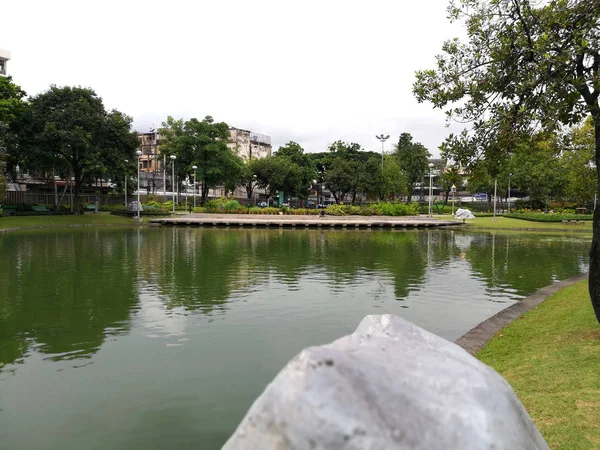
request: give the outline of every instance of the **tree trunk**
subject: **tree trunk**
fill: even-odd
[[[333,195],[337,205],[338,203],[339,205],[339,198],[337,194],[336,196],[336,191],[332,191],[332,195]]]
[[[589,292],[593,308],[598,322],[600,322],[600,209],[598,200],[596,200],[595,208],[593,218],[593,238],[590,253],[589,275],[588,284]],[[600,108],[596,106],[592,114],[594,118],[595,140],[595,157],[596,169],[598,177],[597,191],[600,198]]]
[[[206,201],[208,194],[208,190],[209,190],[205,182],[201,182],[201,193],[200,206],[203,207]]]
[[[74,169],[73,173],[74,173],[75,182],[74,203],[74,209],[75,213],[79,215],[83,215],[84,213],[81,203],[81,184],[82,182],[79,169]]]
[[[356,195],[356,191],[353,191],[352,199],[351,204],[354,205],[355,205]]]

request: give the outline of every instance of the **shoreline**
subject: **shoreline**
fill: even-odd
[[[538,306],[555,293],[565,288],[588,278],[588,272],[576,275],[561,281],[539,289],[524,299],[508,307],[482,322],[459,338],[454,342],[472,355],[476,355],[481,350],[503,329],[518,319],[527,312]]]

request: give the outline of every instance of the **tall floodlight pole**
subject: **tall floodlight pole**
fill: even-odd
[[[175,164],[176,156],[171,154],[170,158],[172,162],[172,210],[172,214],[175,214],[175,189],[174,185],[175,181]]]
[[[194,176],[193,195],[193,207],[196,208],[196,174],[197,166],[195,165],[191,167],[194,171]]]
[[[432,189],[433,169],[434,165],[433,163],[429,163],[428,165],[429,169],[429,217],[433,216],[432,215]]]
[[[137,216],[138,222],[140,219],[140,208],[141,210],[140,203],[140,158],[142,154],[142,150],[138,150],[136,151],[137,159]]]
[[[127,168],[126,167],[125,179],[125,206],[126,210],[128,209],[127,196],[127,180],[128,176],[127,172]],[[129,162],[128,160],[124,160],[124,161],[126,164],[126,166],[127,166]]]
[[[383,173],[384,163],[384,146],[387,139],[389,139],[390,135],[386,135],[382,134],[380,135],[376,135],[376,138],[381,141],[382,145],[382,171]]]

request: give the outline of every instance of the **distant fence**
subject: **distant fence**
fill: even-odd
[[[37,204],[44,205],[55,205],[55,195],[50,193],[35,193],[19,191],[10,191],[5,194],[4,204],[28,204],[33,205]],[[124,204],[125,200],[125,195],[107,195],[83,194],[80,196],[82,204],[94,204],[97,200],[100,205],[115,205]],[[71,205],[71,199],[68,191],[62,199],[61,205]],[[153,195],[153,199],[158,202],[163,202],[163,195]],[[129,194],[127,200],[129,202],[137,200],[137,195]],[[143,204],[149,199],[149,195],[140,195],[140,200]],[[167,200],[171,200],[171,196],[167,195]],[[59,202],[61,198],[60,192],[58,198]]]

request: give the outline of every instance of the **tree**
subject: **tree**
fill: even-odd
[[[301,198],[307,198],[309,187],[313,184],[313,180],[316,176],[316,172],[313,163],[312,158],[308,155],[304,153],[304,149],[296,142],[290,141],[286,145],[279,147],[278,151],[275,153],[274,158],[284,160],[289,162],[288,169],[288,175],[280,190],[284,191],[287,195],[295,196]]]
[[[189,178],[193,172],[192,166],[197,165],[196,176],[201,185],[201,197],[200,204],[204,205],[210,189],[222,185],[228,190],[234,190],[241,178],[243,169],[243,162],[227,145],[227,140],[229,136],[229,127],[225,122],[215,123],[211,116],[206,116],[201,122],[196,117],[184,122],[183,119],[176,120],[169,116],[160,129],[164,142],[161,146],[161,151],[169,156],[174,154],[177,158],[175,163],[176,173],[180,180]]]
[[[407,189],[408,193],[408,202],[412,202],[412,195],[416,183],[420,181],[427,170],[428,159],[431,155],[427,149],[420,143],[414,142],[412,136],[408,133],[402,133],[399,138],[398,144],[396,144],[394,153],[397,158],[401,169],[406,178]]]
[[[530,0],[452,0],[448,9],[451,21],[465,21],[468,43],[462,43],[457,39],[448,41],[442,46],[443,54],[437,56],[437,69],[417,72],[413,91],[419,102],[428,101],[436,107],[446,109],[447,118],[473,124],[456,136],[450,135],[447,147],[454,160],[464,166],[483,158],[495,161],[507,158],[507,154],[516,142],[540,129],[553,130],[560,124],[575,125],[587,116],[592,117],[595,139],[594,156],[597,174],[600,169],[600,26],[600,0],[552,0],[536,3]],[[595,208],[593,236],[590,258],[589,290],[596,317],[600,322],[600,208]]]
[[[5,167],[5,156],[10,146],[14,144],[16,137],[14,133],[14,123],[17,116],[20,115],[25,107],[23,100],[26,94],[20,87],[13,83],[11,77],[0,77],[0,205],[4,198],[6,190],[6,181],[4,173]]]
[[[564,191],[564,186],[566,182],[566,175],[560,157],[561,147],[555,134],[538,133],[527,140],[516,144],[515,151],[511,156],[509,168],[514,186],[528,193],[532,208],[537,203],[541,207],[546,207],[548,200],[553,197],[560,197]]]
[[[298,168],[294,163],[287,158],[281,157],[277,158],[273,156],[255,160],[253,166],[256,176],[257,185],[264,189],[268,198],[274,198],[278,191],[286,192],[285,190],[289,185],[289,180],[295,178],[294,172],[297,172]]]
[[[253,158],[255,159],[250,159],[245,163],[241,174],[240,181],[244,187],[246,191],[247,199],[252,199],[254,191],[257,186],[257,175],[259,164],[259,159]]]
[[[444,201],[444,205],[446,205],[448,201],[448,198],[453,186],[455,186],[457,190],[460,190],[462,183],[462,176],[456,166],[452,166],[446,169],[441,168],[441,174],[440,181],[443,193],[445,197]]]
[[[582,126],[574,128],[568,136],[568,145],[567,150],[563,152],[563,163],[567,178],[565,191],[568,198],[576,201],[579,205],[583,205],[591,201],[594,197],[598,180],[597,174],[593,164],[594,158],[594,131],[592,119],[588,118]]]
[[[18,145],[8,151],[12,162],[21,164],[28,170],[52,172],[54,168],[58,167],[65,171],[74,182],[74,205],[77,213],[84,214],[80,199],[83,186],[91,182],[100,175],[110,175],[123,166],[126,159],[133,161],[138,142],[137,136],[131,129],[132,119],[116,110],[106,112],[101,98],[91,89],[78,87],[61,87],[51,86],[47,92],[38,95],[30,100],[30,105],[20,124]]]
[[[325,173],[324,180],[326,186],[331,192],[334,197],[335,201],[339,204],[346,194],[355,189],[357,179],[355,175],[357,171],[357,167],[355,162],[340,158],[334,158],[330,166],[329,170]]]

